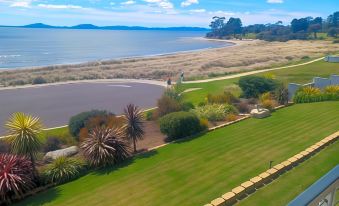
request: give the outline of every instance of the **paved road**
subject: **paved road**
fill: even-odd
[[[109,83],[88,83],[66,84],[28,88],[4,90],[0,90],[0,136],[5,134],[5,130],[3,126],[5,122],[12,113],[20,111],[41,117],[45,126],[50,127],[62,126],[68,123],[69,118],[77,113],[93,109],[103,109],[111,111],[117,114],[121,114],[125,106],[129,103],[133,103],[143,108],[148,108],[156,106],[156,99],[160,97],[163,91],[163,86],[140,83]]]

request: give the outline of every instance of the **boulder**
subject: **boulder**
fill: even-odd
[[[255,109],[251,110],[250,114],[251,114],[252,117],[257,118],[263,118],[267,117],[271,115],[271,112],[267,109],[261,108],[263,109]]]
[[[58,150],[48,152],[44,157],[44,160],[47,161],[54,160],[58,158],[59,157],[65,156],[66,157],[72,156],[78,153],[79,152],[79,148],[76,146],[72,146],[67,148]]]

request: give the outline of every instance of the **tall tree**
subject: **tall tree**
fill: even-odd
[[[36,168],[35,162],[36,156],[40,149],[41,143],[38,136],[41,132],[43,127],[41,122],[39,118],[19,112],[20,113],[14,113],[6,123],[5,126],[8,130],[9,136],[9,140],[12,152],[21,155],[23,155],[30,158],[32,165],[33,171],[33,175],[36,181],[38,181],[38,174]]]
[[[308,17],[304,18],[298,19],[293,19],[291,23],[291,28],[294,33],[301,32],[306,32],[308,28],[309,24],[309,22],[310,18]]]
[[[240,18],[235,18],[231,17],[228,21],[226,25],[226,28],[228,32],[229,33],[234,35],[235,38],[236,34],[241,34],[242,30],[242,23]]]
[[[136,147],[136,143],[137,141],[142,139],[145,132],[144,131],[143,114],[141,110],[136,106],[132,104],[129,104],[124,110],[124,116],[126,123],[124,128],[126,133],[126,137],[129,141],[133,142],[134,150],[135,153],[137,151]]]
[[[221,17],[216,16],[212,18],[214,19],[213,20],[210,24],[210,25],[212,32],[213,36],[217,36],[220,37],[221,35],[221,30],[224,26],[225,17]]]
[[[313,32],[315,40],[317,37],[317,32],[319,32],[322,28],[322,23],[323,21],[321,17],[317,17],[311,21],[309,26],[308,29],[309,32]]]

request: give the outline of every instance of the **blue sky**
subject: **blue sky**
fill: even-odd
[[[54,25],[64,25],[66,26],[84,23],[89,23],[99,25],[130,25],[161,27],[174,26],[193,26],[208,27],[210,21],[213,16],[240,17],[245,25],[257,23],[273,23],[281,20],[284,24],[288,24],[293,18],[299,18],[307,16],[320,16],[326,18],[329,14],[339,10],[339,5],[338,0],[0,0],[0,25],[22,25],[39,22]]]

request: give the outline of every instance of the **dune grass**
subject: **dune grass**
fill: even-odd
[[[285,206],[297,196],[328,172],[336,166],[339,162],[339,157],[338,153],[339,149],[339,142],[337,142],[325,149],[315,156],[303,163],[297,167],[281,176],[281,177],[267,186],[261,189],[255,193],[244,200],[240,202],[239,206],[254,206],[252,205],[269,206],[273,205],[276,206]],[[339,189],[337,192],[337,197],[338,195]]]
[[[140,155],[118,167],[93,172],[72,182],[59,186],[27,199],[18,205],[116,205],[143,206],[162,205],[175,206],[180,205],[191,206],[202,205],[230,190],[241,183],[267,169],[271,159],[277,164],[325,137],[337,131],[339,127],[339,102],[320,102],[322,103],[302,104],[296,105],[276,111],[271,117],[263,119],[249,119],[192,139],[168,145],[152,152]]]
[[[311,64],[290,68],[283,69],[279,70],[260,73],[255,75],[262,76],[267,75],[267,74],[275,76],[275,78],[282,82],[286,84],[293,82],[294,83],[304,83],[311,82],[313,78],[317,76],[322,77],[328,77],[332,74],[339,74],[339,63],[329,63],[321,60]],[[207,94],[210,93],[214,94],[217,93],[221,93],[228,87],[235,87],[237,82],[238,82],[239,78],[232,79],[222,80],[205,83],[197,83],[183,84],[184,89],[195,88],[201,88],[203,89],[184,94],[185,101],[190,101],[196,104],[203,101]]]

